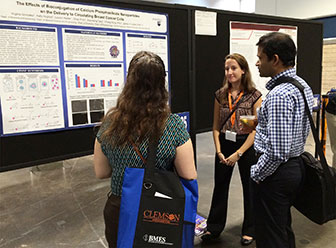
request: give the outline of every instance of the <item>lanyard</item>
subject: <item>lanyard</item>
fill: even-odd
[[[235,102],[233,106],[232,105],[232,99],[231,99],[232,97],[231,90],[229,90],[228,94],[229,108],[231,112],[233,108],[234,108],[241,98],[243,94],[243,91],[240,92],[239,96]],[[236,113],[234,112],[231,117],[231,127],[233,127],[234,126]]]

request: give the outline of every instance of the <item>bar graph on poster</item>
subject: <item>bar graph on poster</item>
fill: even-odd
[[[28,134],[38,132],[62,131],[63,129],[90,126],[98,124],[108,110],[116,105],[117,99],[123,89],[130,60],[139,51],[146,50],[158,54],[164,62],[167,75],[167,89],[169,89],[169,47],[168,14],[109,7],[96,5],[50,1],[31,0],[25,3],[20,1],[7,1],[0,11],[0,136]]]
[[[112,81],[112,79],[107,80],[103,79],[99,80],[98,78],[99,83],[92,83],[90,80],[90,84],[86,77],[82,78],[81,77],[80,75],[76,74],[75,75],[75,85],[76,89],[85,88],[89,88],[87,87],[94,88],[99,87],[99,86],[103,88],[106,86],[108,87],[112,87],[113,85],[113,83],[115,87],[119,86],[119,83],[114,83]]]
[[[85,124],[90,124],[100,122],[105,113],[112,107],[116,106],[116,101],[122,89],[124,83],[123,64],[79,64],[66,64],[65,66],[67,87],[67,91],[68,109],[68,114],[69,126]]]

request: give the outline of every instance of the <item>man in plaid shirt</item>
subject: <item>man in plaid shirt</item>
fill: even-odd
[[[304,151],[304,147],[310,128],[308,117],[305,113],[305,105],[300,90],[290,83],[277,84],[277,79],[282,76],[293,77],[306,88],[304,90],[311,112],[313,104],[313,94],[311,89],[305,81],[296,75],[295,65],[296,47],[289,35],[277,32],[272,32],[261,37],[258,42],[258,60],[256,64],[261,77],[272,77],[265,87],[270,90],[263,102],[258,114],[258,124],[255,137],[254,147],[259,157],[257,164],[251,166],[251,174],[253,189],[253,200],[256,220],[256,242],[258,248],[295,248],[295,238],[291,226],[291,216],[290,209],[301,185],[303,164],[300,155]]]

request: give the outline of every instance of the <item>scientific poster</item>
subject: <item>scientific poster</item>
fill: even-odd
[[[163,59],[169,81],[169,50],[168,15],[164,14],[91,5],[77,4],[53,1],[27,0],[29,1],[7,1],[0,10],[0,135],[15,135],[34,132],[53,131],[97,124],[110,108],[115,106],[118,97],[124,85],[129,62],[135,53],[142,50],[152,51],[157,54]]]
[[[258,70],[255,65],[257,61],[257,47],[256,45],[260,37],[270,32],[276,31],[285,33],[290,35],[297,47],[297,36],[298,28],[294,26],[276,25],[255,23],[237,22],[232,21],[230,24],[230,53],[239,53],[243,55],[247,60],[252,74],[252,78],[255,83],[258,90],[260,90],[263,95],[263,99],[265,97],[268,91],[265,87],[266,82],[270,80],[270,78],[260,78]]]

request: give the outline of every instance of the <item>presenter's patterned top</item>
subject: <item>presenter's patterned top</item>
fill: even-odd
[[[122,147],[113,147],[100,139],[101,134],[105,129],[103,124],[97,135],[98,142],[101,144],[102,151],[108,159],[109,163],[112,168],[111,183],[112,194],[120,196],[121,194],[122,185],[125,167],[135,167],[139,168],[144,167],[142,160],[136,152],[131,144],[128,144]],[[187,142],[190,137],[181,118],[175,114],[170,114],[167,120],[162,136],[160,137],[157,152],[156,168],[164,170],[173,170],[173,163],[176,153],[176,147],[180,146],[186,142]],[[147,158],[148,146],[148,137],[138,147],[140,152],[144,158]]]
[[[253,106],[256,102],[262,95],[260,91],[256,90],[250,93],[244,93],[240,102],[235,112],[236,114],[235,119],[233,127],[230,120],[229,120],[224,123],[230,113],[229,104],[228,99],[224,97],[223,87],[215,92],[215,97],[220,105],[220,117],[219,119],[221,130],[224,133],[226,130],[235,131],[238,135],[243,134],[247,134],[249,133],[243,130],[243,124],[239,120],[241,115],[253,115]],[[238,96],[236,98],[232,98],[232,104],[236,104]]]
[[[296,70],[292,68],[276,75],[266,84],[266,88],[270,91],[263,102],[258,114],[258,124],[256,128],[256,132],[254,146],[256,152],[262,154],[259,158],[257,163],[251,167],[251,178],[255,181],[262,181],[267,177],[273,174],[280,164],[286,162],[289,158],[298,156],[304,151],[304,147],[310,128],[308,117],[305,112],[305,104],[301,93],[298,88],[290,83],[283,83],[276,86],[278,77],[285,76],[295,78],[304,88],[304,92],[311,112],[314,100],[312,90],[305,81],[296,75]]]

